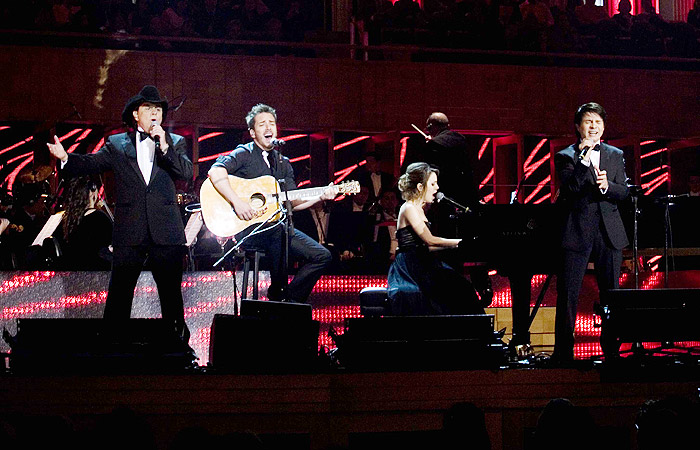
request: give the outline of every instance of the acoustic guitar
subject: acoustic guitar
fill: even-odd
[[[255,217],[248,221],[239,219],[232,206],[215,188],[209,178],[204,182],[200,190],[200,199],[202,215],[205,224],[212,233],[220,237],[231,237],[252,226],[271,219],[271,223],[280,219],[279,205],[286,200],[286,196],[281,190],[275,177],[267,175],[251,179],[239,178],[229,174],[228,180],[232,189],[240,198],[248,203],[255,212]],[[321,195],[329,186],[315,188],[297,189],[288,191],[289,201],[307,198]],[[330,187],[337,188],[339,194],[355,194],[360,191],[359,181],[347,181]]]

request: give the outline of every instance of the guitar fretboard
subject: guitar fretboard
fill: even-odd
[[[322,195],[326,187],[319,187],[317,188],[313,188],[299,189],[288,191],[290,201],[291,200],[295,200],[303,198],[318,196]],[[280,200],[286,200],[286,195],[282,190],[279,194]]]

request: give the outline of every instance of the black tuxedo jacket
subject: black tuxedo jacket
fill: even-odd
[[[564,222],[562,245],[565,250],[583,251],[591,247],[596,230],[602,217],[603,232],[615,249],[621,249],[629,244],[618,206],[629,194],[622,150],[601,142],[600,147],[600,169],[607,172],[609,186],[606,193],[602,194],[596,183],[593,166],[588,167],[581,162],[577,143],[555,154],[555,164],[560,182],[560,191],[558,202],[563,208]]]
[[[357,180],[361,186],[365,186],[369,188],[369,192],[368,203],[372,203],[377,202],[384,192],[392,189],[395,187],[394,178],[391,174],[384,172],[380,172],[380,190],[378,195],[375,195],[374,188],[371,177],[371,173],[367,171],[363,171],[357,176]]]
[[[447,196],[466,206],[475,207],[478,202],[478,193],[473,174],[473,162],[469,152],[468,140],[464,135],[450,129],[444,129],[424,144],[412,149],[410,146],[400,172],[405,173],[408,165],[414,162],[425,162],[439,169],[438,183],[440,190]]]
[[[68,176],[86,175],[110,170],[114,172],[116,204],[114,215],[113,244],[117,246],[129,246],[143,243],[149,231],[153,242],[158,245],[176,245],[185,244],[184,226],[177,201],[175,179],[189,180],[192,176],[193,166],[186,154],[186,141],[182,136],[166,133],[166,139],[169,144],[169,148],[165,156],[156,151],[150,179],[147,185],[137,163],[135,143],[135,132],[118,134],[108,137],[103,147],[95,154],[81,155],[69,154],[68,160],[63,169],[63,173]]]

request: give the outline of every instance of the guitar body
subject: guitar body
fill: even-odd
[[[232,189],[240,198],[248,203],[257,213],[256,217],[249,221],[239,219],[230,203],[217,192],[209,178],[204,182],[200,190],[200,199],[203,219],[209,230],[218,237],[231,237],[252,226],[265,221],[274,215],[278,209],[278,203],[274,195],[280,192],[279,186],[274,177],[268,175],[252,179],[245,179],[229,175],[228,180]],[[273,221],[280,218],[274,217]]]
[[[283,195],[275,178],[269,175],[248,179],[228,175],[228,181],[231,188],[242,200],[247,202],[256,213],[255,217],[248,221],[239,219],[229,202],[218,192],[209,179],[204,182],[200,190],[200,199],[202,215],[205,223],[210,231],[218,237],[231,237],[254,225],[267,221],[275,222],[280,219],[278,194],[281,201]],[[360,191],[360,187],[358,181],[347,181],[331,187],[327,186],[315,188],[288,190],[289,200],[298,200],[322,195],[326,189],[334,189],[336,194],[352,195]]]

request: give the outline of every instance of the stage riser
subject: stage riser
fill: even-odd
[[[109,272],[0,272],[0,327],[7,327],[12,334],[16,333],[15,318],[98,318],[102,316],[109,278]],[[199,363],[204,365],[208,362],[209,336],[214,313],[230,314],[234,312],[233,295],[233,275],[229,272],[192,272],[184,274],[183,291],[187,324],[192,332],[191,344],[200,358]],[[310,299],[314,307],[314,319],[320,322],[319,346],[335,347],[327,332],[331,325],[341,329],[345,317],[360,317],[358,292],[366,286],[386,286],[386,276],[324,276],[317,284]],[[592,304],[599,299],[594,277],[591,273],[584,278],[577,322],[577,358],[601,354],[598,342],[600,329],[593,326]],[[551,284],[531,329],[533,345],[543,346],[537,349],[548,350],[553,344],[555,290]],[[150,272],[144,272],[140,277],[135,294],[132,317],[158,317],[160,313],[157,291]],[[495,295],[492,307],[487,312],[496,316],[496,329],[506,328],[506,340],[512,331],[511,298],[507,279],[496,274],[492,278]],[[700,285],[700,271],[673,272],[672,286],[691,287]],[[663,274],[651,273],[643,276],[640,282],[644,288],[663,287]],[[265,298],[270,276],[267,272],[261,272],[259,285],[261,298]],[[544,281],[544,276],[535,276],[532,281],[533,297]],[[620,284],[626,288],[632,287],[632,277],[623,273]],[[0,339],[0,351],[6,351],[10,348]],[[236,273],[237,286],[241,287],[241,274]]]

